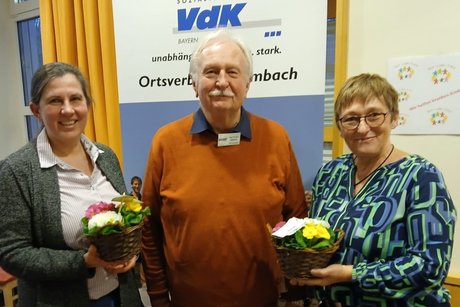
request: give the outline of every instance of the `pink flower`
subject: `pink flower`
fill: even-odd
[[[90,205],[87,209],[85,213],[85,217],[89,220],[96,214],[108,211],[112,211],[115,209],[115,205],[112,203],[106,203],[101,201],[101,202]]]
[[[272,230],[272,232],[274,232],[281,228],[285,223],[286,225],[286,221],[280,221],[282,222],[278,222]]]

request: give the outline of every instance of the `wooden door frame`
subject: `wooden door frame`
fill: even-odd
[[[335,57],[334,80],[334,102],[339,90],[346,80],[347,76],[347,66],[348,44],[348,27],[349,5],[349,0],[328,0],[328,18],[336,18],[336,26]],[[332,142],[332,158],[334,159],[343,154],[343,140],[341,137],[334,118],[332,126],[324,128],[324,142]]]

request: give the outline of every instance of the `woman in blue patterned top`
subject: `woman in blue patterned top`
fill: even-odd
[[[443,284],[448,272],[452,252],[456,212],[441,172],[431,163],[418,155],[407,153],[394,147],[390,140],[391,130],[396,127],[399,113],[397,92],[385,79],[377,75],[362,74],[349,79],[339,93],[335,106],[335,117],[342,136],[352,152],[328,163],[319,170],[312,187],[313,199],[310,216],[327,220],[333,228],[343,228],[346,234],[338,252],[334,255],[333,264],[323,269],[315,269],[311,271],[313,278],[291,280],[293,285],[325,286],[326,294],[329,299],[344,306],[450,306],[450,294]]]

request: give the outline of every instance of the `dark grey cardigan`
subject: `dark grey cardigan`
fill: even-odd
[[[69,248],[64,241],[61,219],[60,196],[56,168],[41,169],[36,148],[36,141],[32,141],[19,150],[0,162],[0,266],[18,278],[19,302],[20,307],[39,306],[76,306],[89,306],[89,296],[87,288],[87,280],[90,275],[83,258],[85,251],[76,251]],[[119,163],[116,156],[110,148],[101,144],[97,144],[98,148],[102,150],[97,160],[97,165],[118,192],[123,194],[126,190]],[[133,270],[124,274],[119,274],[120,292],[123,307],[142,306]]]

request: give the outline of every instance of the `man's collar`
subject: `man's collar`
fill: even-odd
[[[192,126],[190,132],[192,134],[197,134],[206,131],[206,130],[213,131],[212,127],[211,127],[207,121],[201,108],[200,107],[195,114]],[[242,106],[241,111],[241,117],[239,123],[229,132],[240,132],[242,136],[246,138],[251,139],[252,135],[251,130],[248,114]]]

